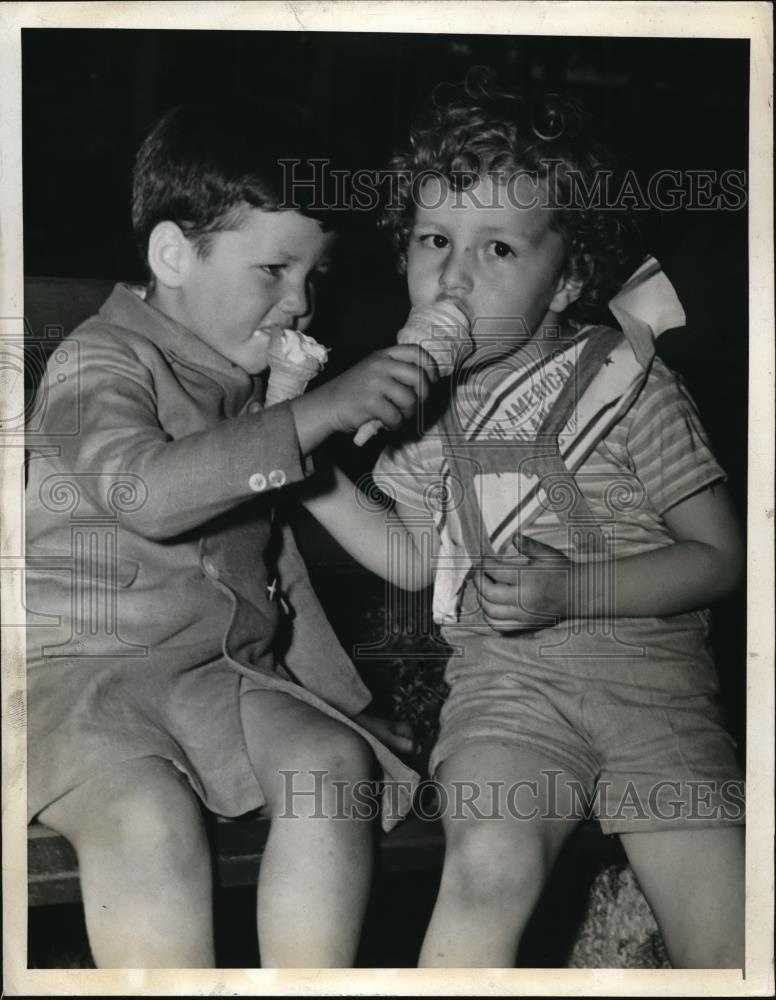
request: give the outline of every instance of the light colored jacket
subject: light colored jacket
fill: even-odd
[[[197,666],[219,659],[268,688],[288,691],[319,708],[330,707],[348,718],[360,713],[371,696],[335,635],[315,595],[290,529],[272,515],[285,485],[301,480],[312,468],[302,459],[290,406],[282,404],[263,410],[263,385],[123,285],[118,285],[97,316],[90,318],[55,349],[37,401],[41,430],[27,441],[30,455],[26,511],[28,641],[31,728],[50,753],[59,753],[54,737],[80,708],[78,687],[92,684],[100,670],[129,671],[141,660],[146,678],[158,671],[190,677]],[[388,752],[370,739],[379,757]]]

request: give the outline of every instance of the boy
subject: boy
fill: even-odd
[[[532,104],[471,74],[459,95],[437,104],[411,135],[411,150],[393,161],[403,187],[387,218],[406,270],[412,310],[454,304],[471,328],[473,351],[459,361],[439,420],[388,445],[375,470],[375,481],[396,499],[389,528],[409,541],[408,559],[387,562],[378,545],[386,527],[354,504],[314,495],[306,503],[335,532],[337,515],[349,521],[336,535],[374,569],[405,588],[435,582],[435,616],[454,651],[444,676],[450,688],[429,768],[442,785],[447,849],[442,884],[421,954],[422,966],[513,966],[521,935],[561,846],[593,802],[604,832],[619,834],[677,967],[743,967],[744,887],[741,785],[733,742],[722,726],[705,607],[734,588],[740,576],[743,550],[731,505],[693,405],[674,376],[654,356],[653,335],[684,321],[673,291],[654,263],[642,268],[612,306],[624,332],[596,325],[629,270],[620,214],[580,202],[580,191],[591,191],[606,162],[573,104],[555,98]]]
[[[271,327],[305,329],[313,318],[315,283],[327,268],[334,236],[312,209],[284,210],[280,158],[308,154],[303,123],[287,107],[239,106],[174,108],[154,127],[139,153],[134,171],[133,224],[152,277],[146,291],[119,284],[101,310],[62,344],[60,374],[49,382],[45,424],[53,444],[32,457],[27,495],[29,814],[69,838],[78,853],[87,927],[94,960],[101,967],[213,967],[210,857],[199,800],[215,812],[230,817],[264,806],[273,821],[259,876],[258,926],[262,963],[267,966],[336,966],[352,964],[367,896],[371,866],[370,826],[344,809],[335,792],[371,777],[374,753],[386,771],[409,785],[415,776],[356,721],[378,731],[401,750],[410,745],[362,714],[370,696],[326,623],[287,528],[272,517],[284,487],[310,473],[307,457],[331,432],[353,430],[370,418],[395,428],[429,391],[416,347],[384,350],[297,400],[263,410],[263,376]],[[61,415],[79,407],[79,433],[57,437]]]

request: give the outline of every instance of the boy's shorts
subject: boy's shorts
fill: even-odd
[[[723,725],[715,670],[708,650],[706,615],[699,613],[664,619],[618,619],[614,635],[591,632],[589,623],[572,635],[575,623],[520,636],[462,634],[447,628],[444,637],[463,654],[450,658],[445,677],[452,690],[442,710],[440,736],[429,763],[432,776],[439,777],[439,765],[465,746],[486,743],[516,748],[514,783],[523,782],[519,797],[502,789],[504,808],[513,803],[517,818],[532,815],[527,775],[537,780],[535,803],[549,815],[597,816],[603,831],[608,834],[738,824],[745,822],[744,783],[736,754],[736,744]],[[522,774],[519,752],[526,754]]]

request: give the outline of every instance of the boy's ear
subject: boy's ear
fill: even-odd
[[[148,245],[148,260],[149,266],[156,280],[163,285],[170,288],[180,287],[185,276],[190,259],[194,249],[178,225],[170,221],[164,221],[157,224],[151,232]]]
[[[563,312],[579,298],[585,285],[585,278],[573,275],[562,275],[559,281],[554,295],[549,307],[551,311],[559,313]]]

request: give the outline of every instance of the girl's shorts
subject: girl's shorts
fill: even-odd
[[[452,690],[441,712],[440,737],[430,759],[431,774],[438,778],[441,764],[470,744],[493,744],[515,748],[515,783],[522,782],[519,815],[526,816],[526,795],[534,786],[524,780],[528,774],[545,787],[536,786],[536,804],[552,803],[552,816],[564,810],[571,816],[596,816],[606,834],[744,823],[744,783],[734,741],[724,726],[718,699],[718,682],[707,644],[707,618],[703,612],[664,619],[619,619],[605,632],[601,622],[567,622],[555,628],[518,636],[462,634],[447,628],[444,638],[457,649],[444,675]],[[502,802],[519,801],[504,788]]]

